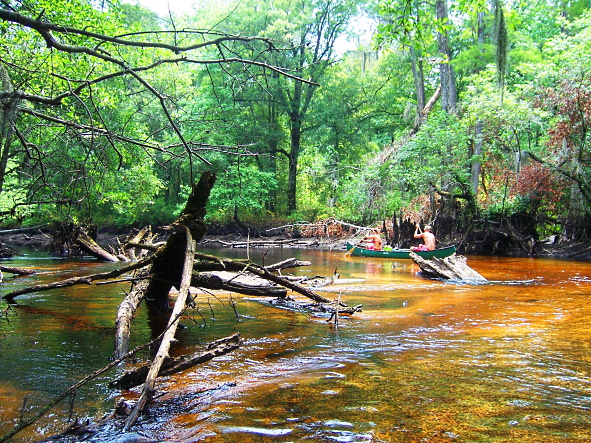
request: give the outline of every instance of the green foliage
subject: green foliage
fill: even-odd
[[[249,220],[266,217],[267,213],[266,205],[271,202],[271,198],[277,187],[277,182],[271,173],[259,171],[256,166],[235,162],[223,171],[218,172],[216,184],[212,190],[208,203],[207,220],[219,222],[227,222],[233,219],[235,209],[238,210],[240,218],[244,220]]]
[[[164,187],[162,181],[155,177],[150,164],[146,163],[133,166],[118,173],[98,178],[96,192],[97,196],[96,207],[92,212],[97,214],[104,222],[111,220],[112,224],[118,227],[134,225],[140,222],[151,223],[169,221],[173,213],[163,220],[159,218],[164,215],[154,206],[156,198]]]
[[[466,174],[469,135],[466,128],[458,118],[443,112],[431,115],[423,130],[414,138],[397,150],[393,163],[394,175],[399,177],[404,188],[423,194],[433,188],[446,191],[452,191],[458,184],[459,177]],[[465,183],[466,179],[462,179],[461,184]]]
[[[219,173],[208,207],[208,220],[230,221],[237,209],[240,219],[262,220],[282,216],[293,209],[287,190],[295,192],[298,209],[291,219],[337,218],[363,223],[391,217],[407,208],[418,212],[431,195],[469,197],[472,164],[480,164],[478,209],[491,216],[530,215],[537,220],[564,219],[576,210],[591,211],[591,170],[588,129],[591,125],[591,17],[588,2],[549,3],[545,0],[503,4],[496,17],[483,0],[465,0],[449,3],[451,22],[437,21],[433,4],[404,0],[379,1],[380,25],[375,42],[380,52],[361,47],[341,57],[335,50],[335,38],[346,30],[346,23],[364,3],[352,1],[351,0],[200,2],[198,14],[176,18],[175,29],[210,29],[215,23],[220,34],[273,37],[277,51],[258,41],[229,41],[203,48],[185,57],[162,48],[116,46],[114,41],[95,42],[89,35],[71,33],[58,35],[63,44],[86,46],[125,60],[125,67],[112,65],[87,54],[49,49],[40,34],[11,22],[0,22],[0,62],[9,72],[14,89],[49,99],[32,102],[22,100],[17,122],[20,138],[13,138],[0,165],[0,210],[5,224],[25,224],[59,217],[119,226],[169,222],[183,206],[190,180],[206,167],[195,160],[199,154]],[[204,34],[170,33],[174,25],[141,7],[117,2],[58,1],[34,0],[13,3],[18,12],[53,23],[150,43],[170,41],[184,45],[207,38]],[[437,101],[417,134],[409,135],[418,115],[419,72],[428,101],[440,83],[440,60],[436,36],[444,30],[449,36],[461,108],[453,118],[441,111]],[[202,63],[224,57],[256,61],[268,67],[237,63]],[[313,83],[303,83],[277,74],[267,66],[278,66]],[[85,87],[55,106],[47,100],[89,82]],[[134,68],[145,82],[119,72]],[[109,129],[109,133],[91,134],[90,127]],[[189,145],[181,143],[171,119]],[[481,142],[482,154],[473,155],[477,142]]]

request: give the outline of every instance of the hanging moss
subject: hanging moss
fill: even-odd
[[[497,29],[496,38],[496,56],[497,78],[498,87],[501,89],[501,95],[505,84],[505,77],[507,70],[507,59],[508,37],[507,29],[502,8],[499,4],[495,11],[496,31]]]

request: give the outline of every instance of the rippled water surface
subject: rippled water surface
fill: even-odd
[[[198,309],[183,321],[174,355],[190,354],[212,341],[239,331],[245,344],[235,352],[159,382],[157,402],[135,429],[154,440],[224,442],[446,442],[522,442],[591,441],[589,419],[591,404],[591,263],[565,260],[468,257],[468,264],[489,280],[488,284],[468,285],[421,279],[413,262],[345,257],[345,250],[323,251],[282,249],[250,251],[251,260],[268,264],[292,257],[312,261],[312,266],[282,272],[307,276],[341,274],[341,283],[317,289],[328,298],[363,307],[363,312],[339,320],[338,327],[326,317],[279,309],[256,297],[224,293],[198,293]],[[20,296],[14,305],[0,304],[0,436],[9,430],[21,413],[30,414],[87,374],[107,364],[112,351],[115,313],[128,284],[85,285]],[[107,383],[127,368],[119,366],[80,389],[72,403],[66,402],[12,441],[34,441],[63,430],[69,418],[97,417],[112,410],[116,398],[136,399],[138,390],[120,392],[109,389]],[[1,288],[4,294],[18,287],[107,270],[119,265],[24,257],[1,264],[39,269],[36,275],[16,278],[6,274]],[[139,308],[133,328],[132,347],[149,341],[152,335],[144,307]],[[244,258],[246,250],[211,250],[205,252]],[[107,441],[114,438],[104,433],[94,436],[92,441]],[[148,351],[138,357],[148,359]]]

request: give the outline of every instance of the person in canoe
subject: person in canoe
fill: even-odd
[[[362,242],[366,243],[366,248],[370,250],[381,250],[382,248],[382,244],[383,242],[380,236],[380,230],[376,228],[374,228],[371,234],[366,235],[362,241]]]
[[[424,244],[417,247],[411,247],[411,250],[416,251],[429,251],[434,250],[436,246],[436,242],[434,234],[431,231],[431,226],[426,225],[423,232],[421,232],[420,226],[417,224],[415,229],[414,238],[422,238],[424,243]]]

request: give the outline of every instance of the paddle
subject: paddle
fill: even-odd
[[[363,238],[360,239],[345,255],[345,257],[348,257],[355,248],[359,246],[369,231],[366,231],[366,232]]]

